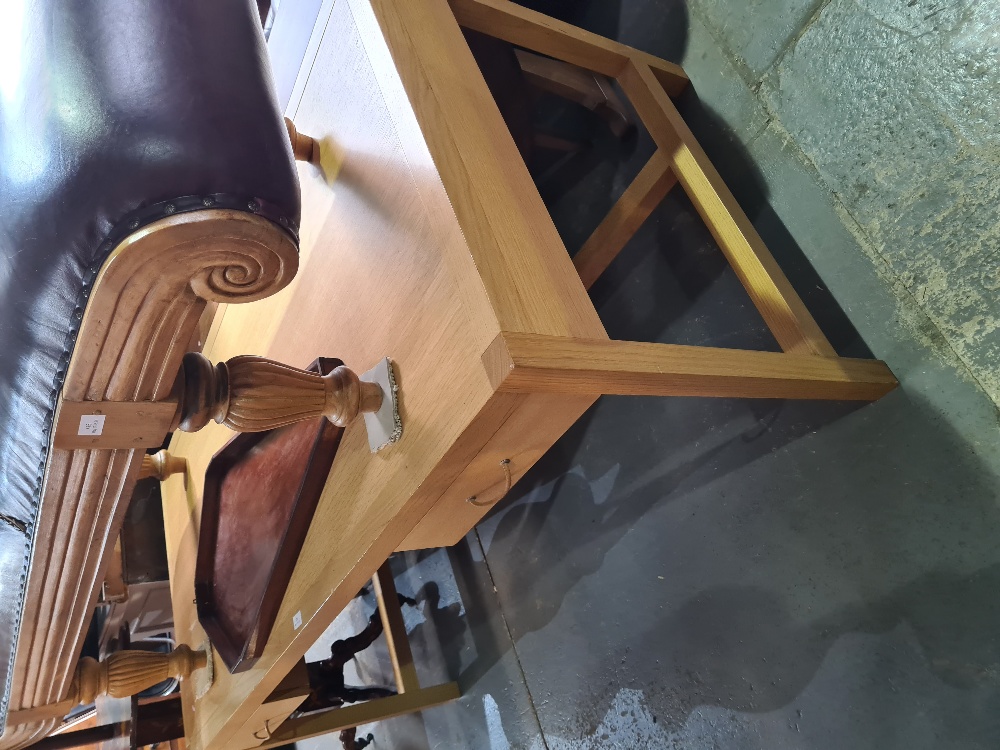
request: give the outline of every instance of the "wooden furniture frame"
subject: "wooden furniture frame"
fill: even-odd
[[[100,272],[80,324],[78,342],[65,379],[46,467],[37,535],[46,542],[35,547],[26,586],[24,608],[10,692],[11,715],[0,746],[15,748],[47,734],[56,720],[17,725],[17,710],[55,703],[68,693],[75,665],[131,491],[141,471],[146,446],[160,445],[169,429],[176,403],[166,405],[186,348],[208,302],[249,302],[268,296],[286,285],[297,271],[298,251],[286,233],[265,219],[245,212],[209,209],[164,218],[132,234],[116,247]],[[59,433],[76,434],[80,413],[92,412],[92,402],[116,404],[130,414],[129,441],[112,448],[60,444]],[[149,436],[135,441],[137,431]]]
[[[634,131],[634,124],[611,85],[611,81],[607,77],[560,60],[535,54],[522,49],[515,49],[515,55],[522,73],[527,81],[535,88],[577,103],[602,117],[617,137],[624,138],[630,131]]]
[[[505,0],[448,0],[457,24],[617,81],[658,148],[571,261],[585,289],[593,285],[674,186],[681,184],[782,350],[775,352],[609,340],[602,328],[597,334],[527,332],[523,319],[508,320],[481,357],[495,392],[537,399],[539,395],[594,398],[603,395],[686,396],[756,398],[875,400],[897,387],[896,378],[882,361],[839,357],[716,170],[672,101],[690,84],[684,71],[677,65]],[[431,546],[441,538],[432,529],[447,525],[452,509],[429,512],[404,543],[404,548]],[[497,453],[490,457],[505,467],[505,483],[494,468],[484,486],[510,484],[509,460]],[[493,489],[490,501],[482,504],[470,493],[470,502],[487,508],[503,495]],[[488,220],[499,236],[506,217]],[[534,417],[508,420],[525,430]],[[550,226],[550,217],[528,214]],[[479,261],[488,268],[492,261]]]
[[[45,721],[32,720],[34,707],[64,704],[73,665],[113,556],[113,547],[136,480],[150,476],[167,477],[187,465],[163,452],[148,457],[144,448],[160,445],[172,429],[199,430],[211,419],[241,432],[256,432],[323,415],[343,427],[364,411],[375,411],[383,401],[380,387],[360,381],[354,372],[342,366],[323,376],[259,357],[242,356],[214,366],[199,353],[185,352],[209,303],[239,303],[259,300],[287,286],[298,268],[298,252],[290,237],[270,221],[242,211],[209,209],[162,219],[134,233],[114,249],[98,276],[85,312],[54,420],[37,533],[47,544],[35,546],[27,584],[10,699],[13,706],[0,747],[18,747],[45,735],[55,726],[46,713]],[[83,434],[83,420],[97,414],[103,421],[98,434]]]
[[[500,0],[326,0],[288,110],[321,147],[339,149],[337,177],[300,164],[303,195],[302,271],[288,290],[256,305],[224,308],[207,340],[205,354],[218,361],[251,351],[282,361],[303,363],[325,354],[366,365],[392,355],[398,380],[404,432],[400,442],[373,457],[360,426],[347,428],[269,639],[253,669],[234,675],[219,667],[211,690],[199,696],[182,684],[187,743],[194,750],[245,750],[293,732],[286,720],[298,703],[271,698],[310,647],[394,550],[445,546],[458,541],[602,394],[875,400],[897,384],[884,363],[838,357],[703,153],[671,101],[688,83],[680,67]],[[657,153],[574,261],[569,257],[463,38],[460,24],[618,80],[658,145]],[[609,340],[586,290],[675,181],[687,189],[783,351],[765,352]],[[190,463],[187,482],[172,476],[163,484],[164,516],[177,638],[194,646],[205,639],[193,605],[193,573],[204,468],[229,434],[211,424],[199,434],[176,434],[170,450]],[[301,147],[314,163],[316,146]]]
[[[172,748],[176,747],[173,741],[183,739],[183,725],[180,696],[175,694],[140,701],[133,696],[131,715],[128,720],[84,728],[72,728],[43,739],[33,745],[38,750],[65,750],[98,746],[103,750],[122,748],[133,750],[150,745],[168,745]]]
[[[386,561],[371,580],[393,669],[397,695],[367,701],[296,717],[284,722],[257,747],[263,749],[281,746],[302,740],[439,706],[459,698],[461,694],[457,683],[450,682],[428,687],[421,687],[416,671],[390,566]]]
[[[591,286],[675,184],[680,182],[784,352],[833,358],[837,355],[689,129],[670,97],[678,94],[687,86],[688,78],[678,66],[526,9],[506,0],[453,0],[451,6],[460,25],[613,78],[618,82],[656,144],[657,151],[574,258],[574,263],[586,287]],[[896,384],[885,366],[877,364],[841,374],[836,367],[822,374],[814,392],[777,397],[843,398],[852,396],[832,395],[825,386],[827,379],[836,392],[844,379],[864,386],[854,398],[877,398]],[[667,366],[661,377],[651,377],[640,350],[624,346],[617,351],[624,371],[638,370],[647,386],[634,392],[649,395],[693,395],[675,389],[669,363],[683,351],[659,349],[661,363]],[[717,394],[703,393],[697,395],[760,396],[754,381],[769,381],[775,373],[759,368],[766,360],[750,358],[743,362],[738,359],[717,362],[723,374],[733,375],[733,365],[745,374],[745,387]],[[586,357],[593,344],[581,342],[571,354]],[[630,388],[608,392],[595,383],[587,393],[633,392]],[[788,377],[796,380],[797,368],[789,362]],[[802,380],[813,379],[811,375],[802,371]],[[706,362],[709,372],[715,367]]]

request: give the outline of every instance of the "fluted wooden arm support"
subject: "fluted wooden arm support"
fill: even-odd
[[[202,651],[194,651],[185,645],[180,645],[172,652],[167,654],[133,650],[127,650],[114,653],[101,662],[88,657],[80,660],[70,697],[77,704],[90,704],[97,696],[106,695],[116,698],[130,697],[171,678],[184,679],[194,671],[207,665],[207,654]]]
[[[110,655],[101,663],[87,656],[79,661],[67,698],[58,702],[21,710],[9,712],[7,723],[9,727],[63,717],[78,705],[93,703],[98,696],[107,695],[116,698],[126,698],[137,694],[170,678],[181,679],[187,678],[194,671],[208,666],[208,654],[203,651],[194,651],[185,645],[180,645],[169,654],[132,650],[121,651]]]
[[[183,458],[172,456],[167,450],[161,450],[155,454],[143,456],[139,477],[140,479],[153,478],[163,481],[172,475],[187,472],[187,461]]]
[[[295,422],[325,416],[338,426],[346,426],[362,412],[375,412],[381,407],[383,395],[379,385],[360,381],[352,370],[341,366],[324,376],[255,356],[240,356],[215,365],[199,353],[188,353],[184,358],[178,384],[179,430],[197,431],[213,420],[239,432],[256,432],[274,429]]]

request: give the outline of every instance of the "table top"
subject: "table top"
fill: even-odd
[[[342,152],[344,164],[332,185],[314,165],[299,164],[303,194],[302,263],[295,281],[278,295],[260,302],[221,309],[203,350],[215,362],[241,354],[261,354],[302,368],[318,356],[338,357],[360,373],[387,355],[395,361],[404,430],[401,442],[375,455],[370,453],[361,421],[347,429],[264,653],[251,670],[231,676],[216,656],[214,684],[196,698],[196,679],[183,685],[186,737],[193,750],[252,747],[266,697],[384,561],[404,541],[490,436],[479,433],[521,408],[534,408],[533,395],[494,393],[481,357],[502,330],[591,338],[606,334],[488,91],[445,0],[327,0],[296,87],[302,95],[292,115],[299,130]],[[214,423],[197,434],[176,434],[170,450],[189,460],[190,474],[164,482],[164,511],[176,631],[180,641],[199,648],[206,640],[193,605],[193,580],[204,473],[208,461],[232,434]],[[543,397],[560,403],[551,438],[533,447],[542,451],[594,401],[592,397]]]

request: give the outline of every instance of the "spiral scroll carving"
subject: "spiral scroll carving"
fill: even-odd
[[[206,253],[201,260],[203,265],[191,278],[191,287],[195,294],[208,301],[226,303],[254,301],[269,296],[287,285],[296,274],[298,257],[296,253],[279,252],[280,248],[242,238],[225,238],[219,243],[225,246]]]
[[[208,301],[249,302],[281,290],[293,279],[299,262],[295,241],[280,225],[250,211],[208,208],[169,216],[133,232],[114,249],[102,267],[85,302],[75,348],[65,376],[62,398],[69,401],[160,401],[168,397],[179,370],[182,357]],[[48,459],[39,520],[39,538],[60,537],[59,545],[35,545],[25,585],[24,610],[7,698],[14,713],[66,699],[76,665],[82,633],[93,614],[92,602],[103,578],[106,544],[117,537],[122,515],[116,511],[131,494],[140,469],[141,455],[128,451],[66,451],[54,449]],[[10,724],[0,741],[0,750],[13,750],[49,733],[55,720],[48,716],[29,716],[15,726]],[[67,527],[64,518],[78,519]]]

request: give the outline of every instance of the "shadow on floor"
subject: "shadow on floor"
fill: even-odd
[[[845,633],[883,633],[905,622],[914,632],[929,671],[940,681],[959,690],[996,685],[1000,675],[1000,605],[993,594],[1000,582],[1000,517],[990,473],[962,450],[962,442],[901,392],[847,419],[846,428],[809,435],[796,444],[760,449],[781,440],[788,414],[774,423],[713,440],[718,431],[691,435],[690,459],[675,460],[676,451],[640,433],[629,438],[628,424],[642,425],[643,414],[598,408],[548,455],[479,532],[514,644],[546,631],[547,656],[528,670],[540,674],[570,660],[582,679],[611,675],[669,699],[659,707],[666,722],[682,724],[692,706],[715,705],[742,711],[769,711],[790,703],[812,679],[833,643]],[[564,605],[592,651],[581,655],[579,638],[565,649],[549,626],[565,627]],[[650,576],[635,583],[621,566],[623,554],[638,570],[659,571],[672,583],[660,584]],[[498,656],[488,652],[461,677],[472,681]],[[576,686],[580,714],[602,715],[600,705],[586,706],[588,691]],[[673,527],[660,524],[704,511],[708,523],[687,519]],[[623,675],[618,670],[631,651],[641,661]],[[486,564],[455,554],[456,569]],[[622,590],[602,591],[599,581],[617,580]],[[580,596],[597,597],[581,613]],[[688,534],[701,536],[692,548]],[[613,487],[601,485],[613,473]]]
[[[850,632],[883,633],[908,622],[936,679],[958,689],[994,684],[1000,675],[996,638],[1000,613],[991,598],[1000,569],[992,541],[1000,530],[991,473],[919,398],[898,391],[875,405],[757,401],[604,399],[554,447],[478,530],[514,643],[546,631],[558,620],[566,598],[591,579],[622,580],[607,558],[620,557],[637,530],[678,513],[669,507],[693,498],[736,498],[737,516],[723,519],[725,532],[697,525],[707,547],[693,558],[709,560],[712,546],[729,542],[733,527],[748,522],[724,557],[734,557],[720,584],[686,569],[665,603],[641,584],[616,593],[597,590],[596,610],[624,600],[629,608],[614,613],[647,634],[634,639],[613,632],[607,618],[572,619],[594,651],[585,656],[558,646],[551,633],[544,639],[551,653],[525,672],[553,670],[556,662],[598,662],[580,670],[599,680],[612,673],[659,696],[665,720],[683,724],[691,707],[705,704],[763,712],[787,705],[810,683],[835,640]],[[595,302],[612,338],[766,349],[777,348],[687,198],[675,190],[592,291]],[[763,178],[738,139],[691,90],[678,103],[711,158],[839,353],[863,357],[871,354],[768,203]],[[590,135],[590,149],[537,171],[539,188],[569,249],[579,247],[653,150],[647,137],[628,147],[602,136],[599,121],[583,111],[544,112],[547,128],[562,127]],[[484,633],[481,657],[461,674],[471,684],[500,657],[492,644],[503,642],[496,623],[477,622],[474,586],[465,586],[472,632]],[[673,553],[655,547],[656,534],[635,546],[633,557],[670,575]],[[837,610],[812,617],[798,609],[813,596],[819,605],[830,585]],[[741,581],[741,567],[764,566],[776,587]],[[487,564],[466,550],[451,553],[457,571]],[[623,677],[617,670],[632,649],[648,664]],[[678,36],[653,52],[680,59],[684,41]],[[580,715],[601,716],[577,691]],[[658,543],[669,546],[679,530],[664,529]],[[604,15],[616,18],[615,3],[599,4]],[[670,5],[676,19],[684,16],[682,3]],[[616,29],[588,27],[613,37]],[[771,525],[742,517],[756,513]],[[598,690],[605,708],[610,695]]]

